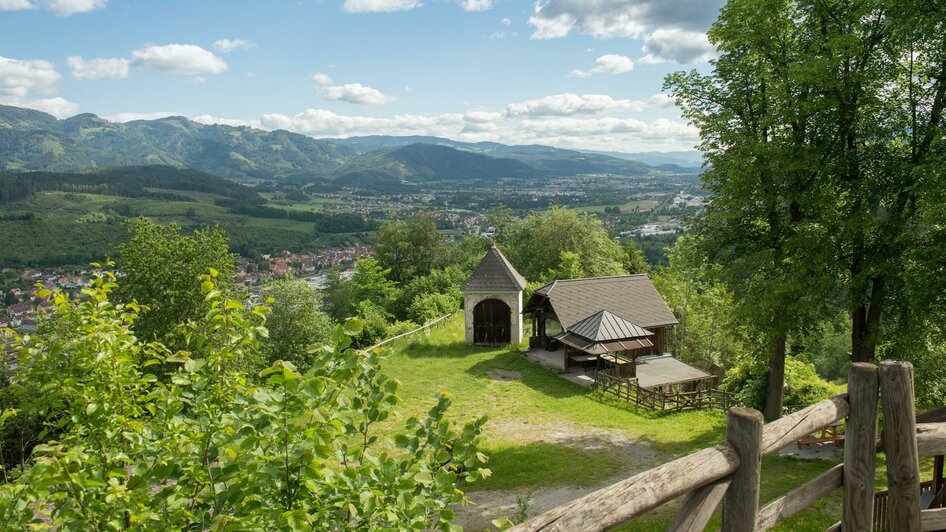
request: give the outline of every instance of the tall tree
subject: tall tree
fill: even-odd
[[[261,347],[269,366],[279,359],[290,362],[302,371],[307,370],[318,356],[310,348],[327,342],[331,339],[334,328],[331,320],[322,309],[322,305],[317,295],[305,280],[298,279],[283,279],[269,285],[263,295],[273,300],[267,303],[271,310],[266,322],[269,336],[261,341]]]
[[[158,225],[140,217],[130,228],[132,237],[129,242],[119,247],[118,267],[124,278],[117,294],[119,299],[126,302],[133,300],[147,308],[134,324],[135,333],[145,340],[160,339],[174,347],[180,347],[178,340],[172,340],[179,324],[202,319],[209,307],[200,291],[203,276],[213,269],[217,271],[216,282],[220,290],[231,290],[236,258],[228,251],[228,239],[218,228],[211,228],[195,231],[191,234],[183,234],[181,228],[173,223],[166,226]]]
[[[399,283],[406,283],[416,277],[427,275],[432,270],[443,266],[445,247],[443,238],[437,230],[436,222],[430,215],[419,214],[402,221],[393,221],[381,227],[377,232],[378,240],[375,250],[378,262],[384,268],[390,270],[390,279]]]

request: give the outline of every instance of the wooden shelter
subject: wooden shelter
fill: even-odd
[[[532,319],[532,333],[530,339],[530,347],[544,349],[555,348],[557,341],[555,336],[564,331],[570,331],[576,324],[603,310],[652,333],[647,338],[653,344],[645,348],[641,354],[665,353],[668,333],[678,322],[648,277],[643,274],[576,279],[554,281],[536,290],[526,304],[524,312],[530,314]]]

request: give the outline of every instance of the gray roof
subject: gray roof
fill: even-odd
[[[617,316],[605,310],[601,310],[567,328],[569,332],[595,342],[640,338],[652,335],[653,333]]]
[[[689,365],[669,355],[651,357],[638,357],[637,362],[637,371],[638,385],[643,388],[649,388],[666,384],[676,384],[714,378],[710,374]]]
[[[643,328],[660,327],[678,324],[673,314],[646,274],[633,275],[564,280],[555,281],[535,291],[534,294],[548,298],[560,323],[567,330],[590,315],[603,310]]]
[[[496,246],[492,246],[463,287],[463,292],[490,291],[522,291],[527,284],[525,279],[516,270]]]

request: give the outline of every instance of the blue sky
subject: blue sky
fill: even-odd
[[[62,118],[86,111],[117,121],[180,114],[204,123],[244,124],[267,129],[287,129],[316,137],[341,137],[370,134],[430,134],[470,141],[490,140],[514,144],[537,143],[576,148],[628,151],[692,149],[698,138],[661,90],[663,76],[677,69],[707,70],[715,52],[704,36],[720,7],[720,0],[542,0],[538,2],[497,0],[233,0],[215,2],[207,0],[0,0],[0,103],[38,108]]]

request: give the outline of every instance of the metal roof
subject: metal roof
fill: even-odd
[[[525,279],[516,270],[496,246],[492,246],[461,290],[465,292],[490,291],[522,291],[527,284]]]
[[[673,314],[646,274],[632,275],[564,280],[557,280],[536,290],[525,311],[530,311],[537,303],[536,296],[548,298],[560,323],[567,330],[590,315],[604,309],[618,317],[644,328],[659,327],[678,324]]]
[[[653,335],[653,333],[637,325],[617,316],[605,310],[601,310],[567,328],[569,332],[595,342],[640,338]]]
[[[653,347],[652,342],[646,338],[629,339],[615,340],[603,342],[594,342],[568,332],[563,332],[553,337],[562,343],[586,353],[593,355],[600,355],[617,352],[638,350]]]

